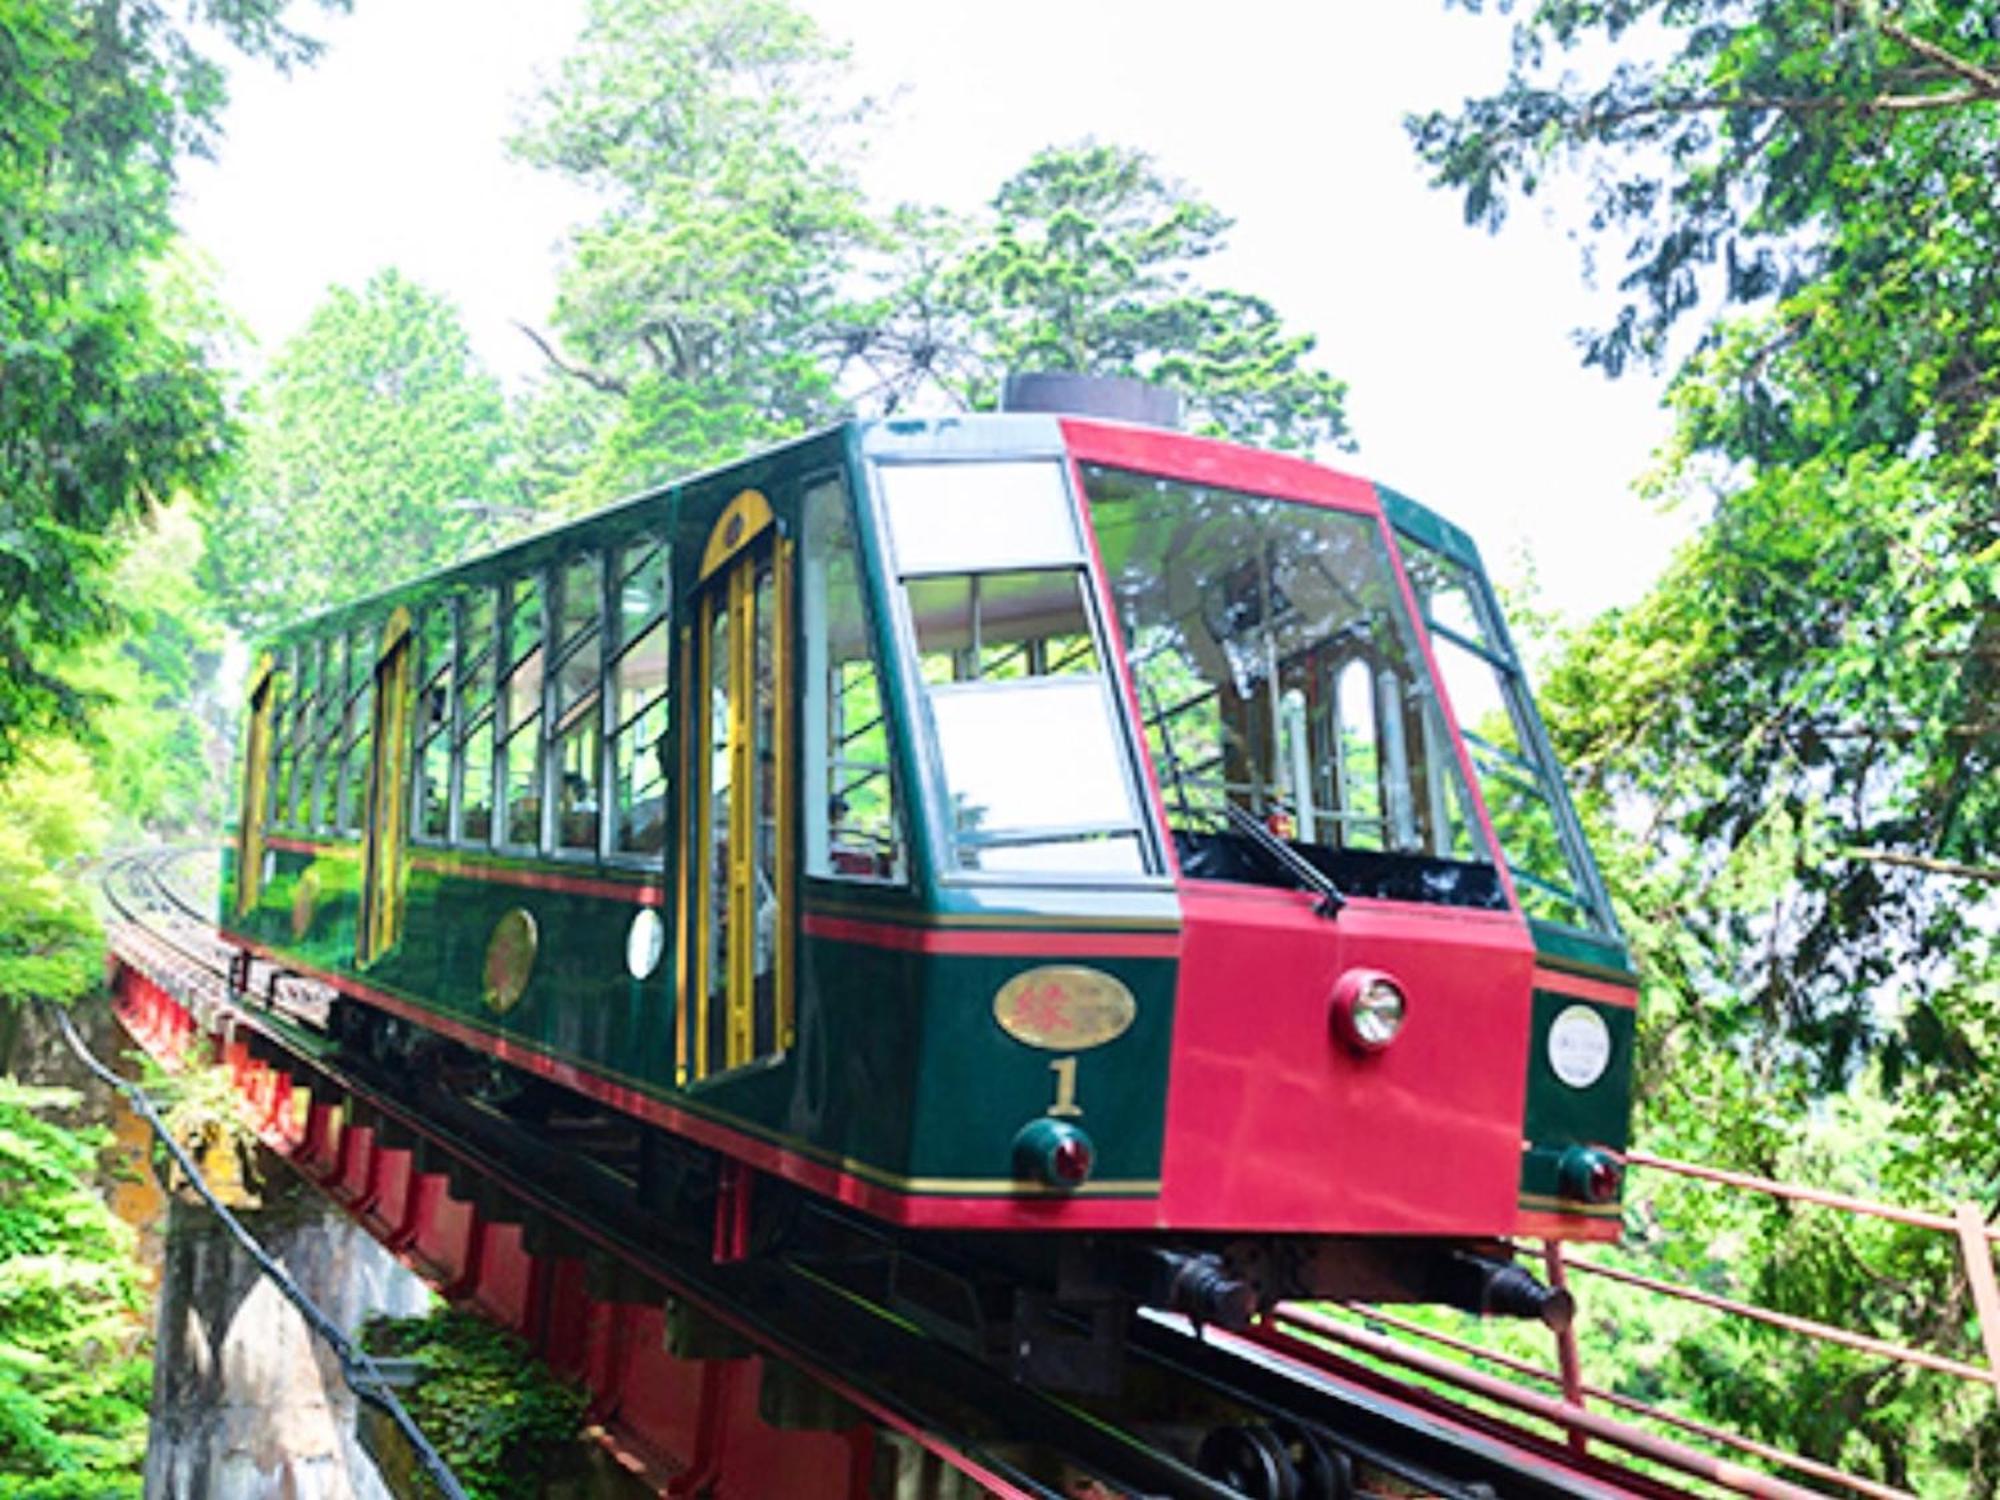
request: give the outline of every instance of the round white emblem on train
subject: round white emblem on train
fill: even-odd
[[[1579,1089],[1592,1085],[1602,1077],[1609,1065],[1613,1044],[1609,1028],[1599,1013],[1588,1005],[1576,1004],[1566,1008],[1555,1018],[1548,1035],[1548,1058],[1554,1073],[1566,1085]]]
[[[658,912],[651,908],[642,908],[634,917],[629,929],[626,954],[628,970],[634,979],[647,979],[656,969],[663,954],[665,933],[664,924]]]

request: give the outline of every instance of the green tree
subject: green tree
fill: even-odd
[[[316,46],[285,24],[286,0],[205,0],[189,13],[208,29],[198,35],[152,0],[108,4],[69,0],[0,0],[0,202],[6,205],[4,253],[0,253],[0,578],[0,770],[38,733],[81,723],[85,702],[51,667],[55,657],[106,629],[114,616],[101,585],[117,550],[113,527],[178,493],[201,490],[217,478],[227,438],[219,377],[198,348],[179,337],[166,319],[147,270],[169,241],[173,173],[186,152],[209,150],[224,97],[222,66],[208,51],[218,41],[286,67],[311,59]]]
[[[565,505],[598,503],[828,419],[840,410],[838,388],[851,345],[861,338],[843,281],[876,232],[838,143],[863,110],[833,103],[843,85],[844,55],[786,0],[592,0],[582,38],[513,145],[521,159],[571,177],[594,190],[606,205],[595,221],[573,232],[550,337],[530,331],[547,355],[561,416],[533,426],[546,439],[544,473],[566,486]],[[574,441],[579,421],[595,430],[593,445]]]
[[[994,218],[952,269],[954,287],[971,323],[974,373],[962,392],[974,405],[991,405],[1005,373],[1021,369],[1136,376],[1180,391],[1196,428],[1204,432],[1264,446],[1304,450],[1346,442],[1345,384],[1311,363],[1315,337],[1286,329],[1269,303],[1253,294],[1204,286],[1197,269],[1224,248],[1231,221],[1185,186],[1164,176],[1149,155],[1124,148],[1088,143],[1043,151],[1002,186],[993,202]]]
[[[521,507],[512,479],[510,422],[497,381],[478,364],[454,305],[392,269],[378,273],[359,292],[336,287],[277,356],[253,396],[244,463],[211,512],[205,572],[233,624],[253,630],[312,609],[342,602],[453,561],[496,538],[501,521]]]
[[[1706,508],[1707,521],[1645,598],[1580,630],[1559,657],[1546,692],[1554,733],[1604,815],[1600,827],[1647,974],[1644,1127],[1654,1147],[1918,1202],[2000,1193],[1993,1041],[2000,1032],[2000,957],[1990,911],[2000,858],[2000,344],[1992,311],[2000,284],[2000,7],[1986,3],[1843,5],[1806,0],[1641,0],[1608,6],[1545,0],[1517,7],[1512,71],[1495,94],[1411,122],[1416,145],[1477,224],[1498,225],[1511,203],[1565,172],[1584,183],[1589,251],[1624,255],[1617,313],[1584,341],[1585,357],[1615,375],[1632,360],[1682,359],[1672,387],[1677,433],[1650,484],[1658,498]],[[1705,1411],[1896,1482],[1993,1494],[2000,1417],[1902,1369],[1714,1336],[1678,1344],[1676,1358]],[[1890,1327],[1970,1353],[1963,1286],[1914,1238],[1783,1214],[1726,1226],[1741,1254],[1706,1277],[1831,1321]],[[1718,1225],[1697,1215],[1666,1220],[1686,1244],[1704,1244]]]
[[[113,840],[130,842],[152,834],[171,839],[212,834],[222,827],[228,792],[217,770],[224,760],[220,747],[234,731],[237,705],[220,705],[215,697],[224,648],[224,631],[215,602],[203,590],[198,570],[205,542],[202,522],[190,504],[163,508],[146,523],[142,540],[119,561],[110,578],[128,625],[122,632],[83,651],[63,675],[95,701],[90,746],[96,785],[113,819]]]
[[[845,55],[787,0],[592,0],[583,38],[513,144],[519,157],[590,187],[605,207],[572,236],[550,334],[528,328],[550,370],[524,417],[528,475],[567,509],[600,502],[849,413],[992,405],[1007,370],[1026,367],[1135,375],[1180,387],[1203,430],[1282,447],[1308,448],[1344,439],[1343,385],[1311,364],[1312,337],[1287,330],[1262,298],[1198,285],[1192,269],[1223,246],[1228,221],[1136,152],[1092,145],[1045,151],[1000,189],[991,219],[967,224],[936,208],[910,204],[880,215],[865,202],[848,162],[873,111],[851,97]]]
[[[1590,174],[1594,229],[1627,234],[1623,308],[1587,353],[1614,373],[1633,355],[1660,355],[1676,321],[1704,307],[1703,290],[1747,307],[1701,331],[1673,386],[1678,435],[1653,483],[1658,494],[1712,505],[1711,520],[1644,603],[1598,623],[1556,682],[1572,761],[1656,805],[1662,842],[1691,839],[1708,868],[1778,821],[1797,831],[1780,905],[1715,919],[1705,983],[1818,1060],[1823,1082],[1837,1082],[1879,1045],[1890,1067],[1950,1063],[1935,1005],[1974,981],[1991,947],[1966,914],[2000,875],[2000,515],[1992,496],[2000,455],[2000,342],[1991,313],[2000,290],[2000,206],[1990,189],[2000,162],[2000,8],[1990,5],[1843,7],[1797,1],[1579,6],[1551,1],[1522,10],[1512,73],[1498,94],[1411,123],[1419,147],[1477,220],[1497,224],[1510,199],[1566,163]],[[1928,1001],[1902,1004],[1898,990],[1920,975]],[[1579,56],[1604,63],[1598,82],[1580,78]]]

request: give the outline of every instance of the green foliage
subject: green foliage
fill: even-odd
[[[89,1184],[101,1138],[49,1117],[77,1105],[73,1093],[29,1088],[0,1077],[0,1495],[13,1500],[99,1500],[107,1495],[139,1495],[151,1382],[150,1364],[144,1356],[144,1302],[135,1264],[131,1230],[113,1217]]]
[[[1894,5],[1845,5],[1806,0],[1617,0],[1496,0],[1490,9],[1517,17],[1510,73],[1498,92],[1408,121],[1413,139],[1441,185],[1461,192],[1468,222],[1498,226],[1515,196],[1533,195],[1553,174],[1584,171],[1590,232],[1623,237],[1623,304],[1611,326],[1590,340],[1590,357],[1616,372],[1629,357],[1661,358],[1670,328],[1715,293],[1745,305],[1785,299],[1826,278],[1924,270],[1900,248],[1931,239],[1930,274],[1962,259],[1964,244],[1991,232],[1990,181],[1994,102],[2000,99],[2000,12],[1990,0]],[[1920,286],[1892,273],[1880,286],[1881,300],[1912,305]],[[1865,221],[1883,237],[1878,245],[1842,232]],[[1446,0],[1470,11],[1488,9],[1480,0]]]
[[[373,1320],[363,1328],[362,1341],[371,1354],[419,1359],[424,1371],[414,1390],[401,1393],[406,1408],[473,1500],[506,1500],[534,1496],[562,1446],[578,1440],[586,1399],[584,1391],[561,1383],[533,1359],[522,1340],[468,1312],[444,1307],[423,1318]]]
[[[1596,230],[1627,233],[1627,306],[1590,352],[1613,371],[1633,352],[1660,352],[1674,322],[1699,306],[1710,270],[1721,294],[1758,310],[1714,323],[1674,382],[1678,432],[1652,484],[1662,497],[1710,502],[1713,517],[1643,603],[1600,620],[1579,639],[1549,685],[1555,728],[1567,756],[1609,797],[1648,808],[1647,854],[1677,866],[1675,971],[1724,1033],[1754,1030],[1787,1046],[1818,1087],[1835,1086],[1879,1052],[1892,1087],[1917,1068],[1948,1090],[1964,1080],[1966,1047],[1940,1018],[1972,1006],[1994,961],[1993,925],[1973,918],[2000,865],[2000,520],[1991,497],[2000,455],[2000,345],[1988,313],[2000,284],[2000,215],[1991,192],[2000,146],[1991,64],[2000,56],[2000,8],[1971,3],[1897,11],[1779,1],[1582,7],[1551,2],[1522,8],[1514,70],[1499,94],[1412,124],[1420,148],[1477,219],[1492,221],[1556,165],[1589,168]],[[1757,848],[1772,865],[1760,896],[1720,879]],[[1599,83],[1581,81],[1575,62],[1612,58]],[[2000,1178],[2000,1146],[1975,1165]],[[1649,50],[1619,55],[1641,33]]]
[[[583,387],[556,397],[568,419],[553,424],[557,441],[539,457],[565,483],[564,506],[596,503],[823,421],[837,412],[836,386],[856,319],[840,283],[875,231],[834,140],[862,111],[834,104],[845,60],[802,12],[779,0],[592,0],[583,36],[513,144],[519,157],[595,188],[607,206],[595,222],[573,232],[555,314],[557,391],[565,382]],[[573,441],[578,417],[597,435],[589,446]]]
[[[59,741],[24,750],[11,774],[0,784],[0,1014],[30,998],[66,1002],[94,991],[103,974],[103,946],[95,914],[74,875],[63,867],[97,848],[108,827],[108,818],[82,751]]]
[[[0,257],[0,530],[0,770],[36,735],[81,723],[85,700],[51,668],[51,658],[104,633],[116,616],[104,593],[105,575],[117,552],[107,532],[179,493],[201,491],[219,475],[228,434],[219,379],[203,351],[176,332],[148,269],[169,243],[172,173],[185,151],[207,149],[224,96],[221,67],[159,3],[100,5],[78,0],[0,0],[0,202],[6,205],[5,257]],[[282,23],[287,0],[235,0],[194,6],[204,42],[221,41],[284,66],[308,59],[314,46]]]
[[[1093,144],[1042,152],[1000,189],[990,218],[966,224],[937,209],[907,205],[881,216],[864,202],[847,161],[870,106],[848,100],[846,59],[789,0],[593,0],[582,41],[513,144],[518,156],[595,189],[606,208],[573,235],[550,340],[541,340],[552,374],[522,415],[527,476],[563,509],[595,504],[858,410],[892,412],[939,402],[990,408],[1008,371],[1028,368],[1141,376],[1179,387],[1203,431],[1302,450],[1345,439],[1344,385],[1310,363],[1314,339],[1286,328],[1262,298],[1198,284],[1193,268],[1222,248],[1229,221],[1138,152]]]
[[[1575,171],[1588,193],[1590,247],[1623,251],[1619,312],[1585,347],[1606,370],[1687,350],[1671,390],[1678,430],[1649,485],[1663,501],[1707,507],[1707,522],[1645,598],[1574,633],[1554,666],[1544,699],[1558,745],[1579,771],[1646,980],[1641,1092],[1645,1140],[1656,1150],[1924,1205],[1999,1198],[2000,929],[1992,918],[2000,864],[2000,347],[1992,314],[2000,288],[2000,7],[1991,2],[1846,6],[1807,0],[1642,0],[1608,7],[1541,0],[1518,6],[1513,69],[1495,94],[1411,123],[1418,148],[1476,221],[1491,224],[1554,172]],[[1973,1395],[1848,1352],[1810,1353],[1761,1333],[1711,1331],[1675,1337],[1667,1362],[1707,1412],[1924,1492],[1994,1494],[2000,1442],[1988,1392]],[[1847,1324],[1969,1354],[1964,1289],[1935,1238],[1803,1212],[1728,1211],[1687,1197],[1664,1199],[1643,1253],[1684,1263],[1722,1288]],[[1693,339],[1672,341],[1680,324],[1721,309]],[[1726,1244],[1708,1265],[1689,1249]]]
[[[215,606],[203,591],[196,575],[204,544],[202,525],[190,506],[178,505],[158,512],[144,527],[142,544],[132,548],[114,569],[110,580],[128,624],[116,639],[90,647],[62,674],[95,702],[90,747],[98,788],[115,820],[115,838],[130,842],[151,833],[170,838],[212,832],[221,826],[227,790],[216,774],[212,746],[222,708],[211,699],[224,645]]]
[[[950,271],[951,283],[971,323],[973,377],[964,393],[974,405],[991,405],[1005,373],[1015,370],[1071,371],[1143,378],[1180,390],[1198,430],[1258,445],[1306,451],[1345,440],[1344,383],[1306,363],[1317,343],[1312,335],[1285,330],[1272,306],[1259,297],[1202,286],[1195,269],[1223,249],[1230,221],[1184,185],[1169,180],[1143,152],[1089,142],[1043,151],[1002,186],[994,201],[995,219]]]
[[[244,465],[213,511],[203,578],[224,599],[232,623],[249,630],[356,597],[451,562],[496,538],[496,519],[515,497],[507,472],[512,438],[498,383],[477,364],[455,307],[392,269],[378,273],[358,292],[336,287],[274,360],[255,397]]]

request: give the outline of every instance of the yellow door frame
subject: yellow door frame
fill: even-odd
[[[399,608],[390,616],[374,668],[369,795],[364,831],[363,902],[357,933],[357,961],[366,966],[387,953],[400,938],[404,903],[403,855],[407,834],[410,733],[413,706],[412,621],[407,609]]]
[[[692,626],[682,631],[684,701],[682,771],[692,813],[682,823],[680,906],[682,1001],[676,1040],[676,1073],[684,1084],[757,1061],[756,944],[758,904],[756,849],[758,748],[756,744],[757,578],[764,564],[772,569],[771,601],[773,821],[777,912],[773,970],[772,1046],[782,1052],[794,1041],[792,982],[793,789],[789,651],[791,543],[778,536],[768,499],[750,489],[736,496],[717,519],[703,553]],[[726,695],[725,753],[729,770],[727,818],[728,866],[724,881],[727,946],[719,956],[723,979],[722,1056],[710,1055],[712,929],[710,852],[715,840],[713,709],[718,685]],[[715,661],[715,625],[724,616],[728,622],[726,660]]]
[[[244,759],[244,781],[238,837],[235,912],[240,917],[248,913],[261,897],[266,843],[265,828],[269,812],[271,733],[279,680],[272,657],[268,653],[260,659],[248,695],[250,710]]]

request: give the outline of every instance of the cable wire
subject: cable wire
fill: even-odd
[[[121,1093],[167,1151],[194,1190],[263,1273],[337,1357],[345,1384],[357,1399],[379,1408],[393,1421],[411,1447],[424,1472],[435,1482],[445,1500],[468,1500],[467,1494],[441,1455],[424,1436],[395,1393],[377,1363],[333,1323],[215,1195],[184,1147],[167,1127],[149,1096],[137,1085],[120,1077],[90,1052],[64,1007],[45,1004],[44,1010],[53,1015],[71,1051],[96,1078]]]

